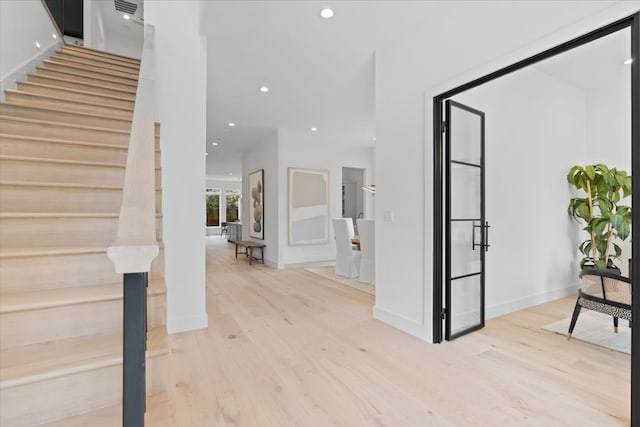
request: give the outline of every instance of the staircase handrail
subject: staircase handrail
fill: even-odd
[[[144,427],[146,402],[146,371],[145,367],[147,334],[147,295],[148,275],[153,259],[160,253],[156,237],[155,166],[154,68],[154,26],[145,25],[144,44],[141,61],[129,143],[121,205],[115,241],[108,248],[107,255],[114,262],[116,273],[123,273],[123,370],[122,423],[123,427]]]
[[[141,62],[128,151],[121,205],[116,238],[108,249],[108,256],[114,262],[117,273],[126,273],[149,272],[152,260],[160,253],[156,237],[155,163],[154,73],[154,28],[150,25],[145,25],[144,45]]]

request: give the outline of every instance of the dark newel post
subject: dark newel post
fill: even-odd
[[[640,277],[640,233],[636,232],[640,224],[640,13],[636,13],[633,17],[632,28],[631,53],[633,60],[631,66],[632,110],[631,108],[632,126],[632,221],[633,225],[632,244],[632,290],[632,339],[631,372],[631,427],[640,427],[640,326]]]
[[[144,416],[146,403],[145,364],[146,332],[146,301],[147,273],[129,273],[124,275],[124,301],[123,336],[123,427],[139,427],[144,426]]]

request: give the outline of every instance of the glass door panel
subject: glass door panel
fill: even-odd
[[[485,252],[488,248],[487,243],[488,224],[485,219],[484,186],[484,113],[449,99],[446,103],[446,205],[447,247],[445,297],[445,318],[446,322],[445,337],[450,340],[484,327],[484,282]]]

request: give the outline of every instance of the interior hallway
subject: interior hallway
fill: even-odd
[[[470,426],[520,426],[629,425],[630,356],[543,331],[542,326],[570,315],[575,298],[568,298],[488,321],[485,329],[450,343],[432,346],[371,318],[374,297],[294,267],[279,271],[234,258],[234,246],[217,236],[207,237],[207,306],[209,329],[170,335],[172,376],[176,386],[171,395],[172,426]]]

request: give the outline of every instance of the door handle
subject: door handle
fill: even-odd
[[[474,220],[472,223],[472,250],[475,250],[476,247],[482,247],[482,243],[476,243],[475,238],[475,229],[478,228],[482,229],[483,227],[482,223],[479,224],[481,225],[476,225]]]
[[[485,246],[485,252],[488,252],[488,250],[491,245],[489,245],[489,228],[491,227],[488,222],[489,221],[485,221],[484,229],[485,235],[484,248]]]

